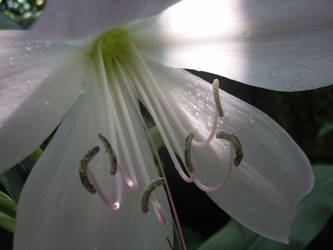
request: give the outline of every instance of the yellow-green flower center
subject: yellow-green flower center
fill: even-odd
[[[92,53],[92,57],[96,56],[99,48],[100,48],[104,60],[111,61],[115,60],[120,61],[124,58],[128,58],[131,54],[131,39],[129,34],[123,28],[119,27],[118,28],[112,29],[104,33],[97,38],[93,46]]]

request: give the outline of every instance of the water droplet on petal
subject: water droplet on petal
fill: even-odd
[[[279,147],[279,142],[277,141],[275,141],[275,146],[278,147]]]
[[[14,60],[13,57],[9,57],[8,60],[8,64],[13,67],[15,66],[15,62],[12,60]]]
[[[49,43],[45,43],[45,47],[48,48],[52,47],[51,46],[51,44]]]
[[[26,84],[29,85],[31,85],[32,81],[30,80],[26,80]]]
[[[47,106],[50,104],[49,101],[44,101],[44,104]]]
[[[26,52],[30,53],[32,50],[32,48],[30,46],[24,45],[25,49]]]
[[[272,77],[274,77],[278,75],[278,72],[274,70],[272,70],[270,74],[271,74]]]
[[[85,91],[84,90],[80,90],[80,95],[84,95],[85,93]]]
[[[255,122],[254,118],[252,116],[249,118],[249,122],[252,124],[256,123]]]

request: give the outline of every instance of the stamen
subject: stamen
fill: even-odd
[[[199,179],[194,179],[194,182],[199,189],[205,192],[214,192],[224,187],[224,186],[228,181],[230,177],[232,170],[233,164],[231,160],[229,161],[229,165],[222,180],[216,185],[214,186],[207,186],[202,183],[201,183]],[[233,154],[233,150],[230,150],[230,158],[231,158]]]
[[[152,194],[151,199],[155,213],[159,222],[163,225],[166,225],[167,224],[167,220],[165,216],[162,208],[160,204],[155,198]]]
[[[88,176],[91,177],[87,170],[88,170],[88,164],[91,159],[99,152],[99,148],[98,145],[87,152],[81,160],[80,164],[79,173],[82,185],[86,188],[87,191],[93,194],[97,192],[96,191],[94,187],[91,183],[88,177]]]
[[[201,142],[194,140],[192,142],[193,145],[197,147],[203,147],[209,144],[212,140],[213,139],[216,132],[218,120],[218,118],[222,118],[223,116],[223,111],[222,106],[220,101],[219,90],[219,81],[216,79],[215,79],[212,84],[214,101],[215,101],[216,110],[214,116],[213,125],[210,133],[207,139]]]
[[[116,155],[111,146],[109,142],[106,137],[104,137],[100,132],[98,135],[103,144],[104,144],[105,150],[109,155],[110,161],[110,173],[111,175],[115,175],[117,171],[117,167],[118,165]]]
[[[92,172],[88,169],[88,173],[91,180],[94,188],[97,192],[99,196],[105,205],[114,210],[118,210],[120,207],[122,196],[122,190],[121,185],[117,185],[118,189],[117,190],[117,198],[115,202],[114,203],[110,202],[100,186],[96,180]]]
[[[192,149],[191,151],[193,136],[194,138],[194,133],[192,132],[190,132],[186,138],[185,143],[185,149],[184,154],[185,162],[185,166],[189,173],[192,174],[194,173],[194,167],[192,161]]]
[[[216,79],[213,82],[213,94],[216,107],[219,117],[223,117],[224,114],[223,113],[222,106],[220,101],[219,88],[219,81],[220,80]]]
[[[136,75],[129,65],[124,61],[128,71],[136,86],[144,102],[147,106],[149,111],[153,118],[159,128],[163,128],[154,109],[160,110],[159,114],[167,131],[177,150],[177,152],[181,152],[182,150],[175,135],[169,122],[165,114],[164,113],[160,103],[161,100],[158,99],[153,90],[150,86],[147,86],[147,82],[156,82],[155,78],[152,76],[150,71],[144,60],[137,50],[134,45],[132,45],[133,49],[136,53],[139,59],[139,64],[145,67],[145,73],[139,72],[143,78],[142,84],[138,79]],[[189,178],[182,169],[179,163],[175,154],[174,153],[168,138],[165,133],[164,129],[161,129],[160,131],[164,142],[169,152],[176,169],[181,177],[184,181],[189,183],[193,181],[192,178]],[[148,97],[147,98],[146,91],[142,88],[144,83],[147,88],[147,92],[149,92],[154,103],[152,104]],[[161,94],[161,98],[165,97]],[[149,74],[149,77],[144,77]],[[168,108],[168,105],[164,106]],[[157,86],[159,84],[154,84]],[[153,108],[153,104],[155,107]]]
[[[111,93],[106,72],[104,66],[104,62],[100,46],[98,46],[97,51],[97,61],[99,64],[99,73],[106,102],[105,105],[107,111],[107,115],[109,120],[109,125],[115,122],[115,127],[118,132],[118,134],[123,151],[124,149],[125,159],[130,172],[130,176],[125,173],[122,169],[118,167],[118,169],[128,186],[132,189],[137,189],[137,180],[132,161],[129,153],[128,146],[126,142],[122,128],[118,119],[114,119],[114,122],[109,115],[111,113],[116,115],[116,118],[118,115],[117,110],[110,94]]]
[[[151,195],[154,190],[161,185],[163,185],[165,182],[164,178],[159,178],[151,182],[144,192],[142,197],[141,204],[141,208],[143,213],[147,213],[149,211],[149,207],[148,205],[150,198]]]
[[[231,142],[235,150],[234,164],[236,167],[239,166],[239,165],[243,158],[243,153],[242,146],[239,140],[235,135],[229,134],[223,131],[220,131],[216,133],[216,138],[221,139],[225,139]]]
[[[140,117],[147,132],[148,138],[151,143],[152,147],[157,159],[162,175],[165,179],[165,187],[169,201],[170,205],[174,218],[177,230],[179,234],[181,243],[184,250],[187,250],[186,246],[180,223],[176,209],[166,177],[160,158],[158,154],[156,146],[141,115]],[[130,75],[132,80],[136,83],[136,87],[140,89],[140,85],[136,76],[129,65],[124,61],[127,71]],[[136,105],[137,101],[132,90],[126,80],[125,85],[138,112],[140,113],[140,111]],[[149,109],[152,113],[153,117],[157,118],[155,113],[151,106],[149,100],[146,104],[151,107]],[[163,139],[167,146],[168,142],[162,129],[161,134]],[[183,173],[182,178],[186,181],[191,182],[192,180],[187,177],[185,173]],[[126,76],[123,71],[122,67],[120,67],[121,74]],[[181,171],[181,166],[176,159],[176,165],[178,164]],[[143,93],[143,98],[147,100],[144,91]],[[172,150],[171,158],[173,155],[175,160],[176,158]],[[133,45],[135,52],[139,55],[137,50],[135,50],[135,46]],[[169,148],[171,148],[169,144]]]

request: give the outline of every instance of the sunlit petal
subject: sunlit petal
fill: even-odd
[[[239,166],[233,169],[230,179],[224,187],[218,191],[209,194],[217,204],[244,225],[266,237],[283,242],[287,242],[290,227],[296,207],[305,194],[309,192],[313,184],[313,177],[310,164],[303,152],[283,129],[265,114],[253,107],[221,90],[220,94],[225,117],[218,125],[218,130],[223,130],[237,136],[243,147],[244,158]],[[195,139],[202,140],[206,138],[210,132],[215,111],[215,106],[212,94],[212,88],[210,84],[182,70],[168,69],[164,66],[153,63],[149,66],[154,73],[168,102],[163,104],[163,109],[168,115],[176,140],[170,139],[179,156],[184,159],[183,150],[177,150],[177,144],[184,148],[186,135],[192,130],[195,134]],[[229,162],[233,160],[230,156],[231,144],[227,141],[215,139],[207,146],[202,148],[192,147],[194,160],[199,180],[207,185],[214,186],[223,178],[226,173]],[[177,116],[180,123],[177,124]]]
[[[326,86],[333,82],[333,71],[331,66],[333,61],[333,3],[329,0],[296,0],[292,1],[276,0],[272,1],[258,0],[210,0],[206,1],[194,0],[186,0],[171,7],[160,15],[156,17],[129,25],[129,30],[134,33],[139,45],[145,52],[147,56],[174,67],[195,69],[214,73],[248,84],[269,89],[287,91],[302,90]]]
[[[7,143],[0,143],[1,165],[0,169],[3,171],[12,166],[30,153],[41,144],[44,139],[52,132],[79,94],[85,72],[86,64],[85,54],[80,52],[80,49],[74,47],[68,44],[41,43],[37,42],[29,43],[20,43],[16,41],[20,36],[21,32],[0,31],[0,65],[1,69],[0,76],[0,140]]]
[[[102,133],[109,138],[111,133],[108,126],[110,120],[106,118],[105,100],[93,71],[89,71],[90,75],[88,82],[89,86],[85,94],[81,95],[65,118],[52,141],[33,170],[24,188],[18,209],[17,228],[15,236],[14,249],[41,250],[77,249],[84,250],[111,249],[170,249],[166,239],[168,236],[172,241],[172,230],[167,200],[162,192],[155,193],[169,219],[169,223],[166,227],[160,224],[151,210],[148,214],[141,213],[141,196],[144,188],[143,181],[143,176],[138,170],[137,177],[140,184],[137,191],[130,190],[127,186],[123,186],[123,201],[119,210],[114,211],[104,205],[98,196],[88,193],[81,184],[78,172],[80,161],[84,154],[92,147],[100,144],[97,134]],[[96,174],[96,178],[101,182],[107,195],[112,199],[116,191],[115,176],[111,177],[109,173],[109,159],[102,148],[100,153],[91,161],[90,168]],[[150,165],[148,170],[152,177],[156,177],[156,170]],[[147,157],[144,153],[145,159],[152,162],[152,157]],[[145,151],[149,153],[149,147],[143,143],[146,147]]]
[[[50,41],[76,39],[83,38],[87,36],[93,35],[111,28],[128,22],[137,19],[148,17],[157,14],[169,6],[177,2],[178,0],[99,0],[95,1],[87,0],[80,0],[80,2],[73,0],[48,0],[42,15],[33,27],[29,37]]]

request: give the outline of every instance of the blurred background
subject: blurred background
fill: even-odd
[[[188,70],[210,82],[216,78],[220,79],[222,89],[243,100],[255,106],[270,116],[285,129],[304,151],[313,165],[316,179],[316,185],[314,191],[306,198],[298,208],[290,239],[290,245],[288,246],[265,239],[248,230],[235,222],[209,199],[207,195],[199,190],[193,185],[183,182],[174,170],[166,149],[162,146],[159,151],[165,167],[189,249],[197,249],[201,250],[210,249],[288,249],[301,250],[332,249],[333,221],[331,217],[333,210],[333,201],[331,197],[333,190],[333,87],[328,87],[315,90],[291,93],[275,92],[245,85],[222,77],[203,72]],[[51,137],[30,156],[10,170],[0,176],[0,250],[11,250],[15,223],[15,212],[20,192],[29,173]],[[0,0],[0,29],[27,29],[40,14],[45,4],[45,0]],[[177,249],[177,239],[174,244]]]

